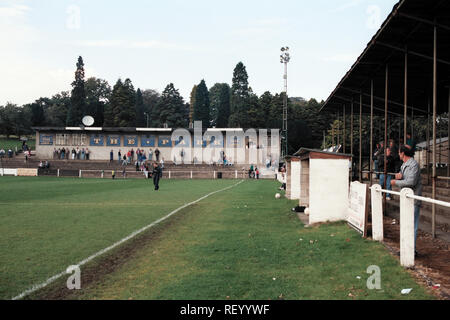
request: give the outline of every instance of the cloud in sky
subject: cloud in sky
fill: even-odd
[[[358,54],[356,53],[346,53],[344,54],[338,54],[330,56],[327,56],[323,58],[323,61],[328,62],[348,63],[350,63],[354,62],[358,58]]]
[[[332,10],[330,11],[333,12],[340,12],[345,11],[345,10],[350,8],[355,7],[363,3],[366,0],[352,0],[350,1],[349,1],[340,5]]]
[[[21,18],[25,17],[26,13],[30,11],[32,9],[28,6],[19,4],[15,4],[13,5],[0,7],[0,18],[5,19],[17,18]]]
[[[374,31],[367,27],[366,21],[376,25],[378,15],[382,18],[389,13],[395,0],[382,0],[372,1],[381,9],[377,12],[369,10],[371,3],[367,0],[321,0],[317,1],[299,0],[288,0],[283,11],[274,0],[250,1],[233,1],[219,5],[213,10],[203,1],[186,2],[182,1],[164,2],[142,1],[134,5],[117,1],[55,0],[0,0],[0,69],[2,73],[0,80],[0,106],[9,101],[20,104],[29,103],[42,96],[51,96],[63,90],[70,90],[77,56],[82,55],[87,67],[94,67],[97,72],[90,75],[105,79],[112,84],[119,78],[131,78],[135,87],[156,89],[162,91],[167,83],[173,82],[187,101],[194,84],[204,78],[211,86],[216,82],[231,82],[233,67],[241,60],[246,66],[252,88],[258,95],[266,91],[277,92],[281,91],[283,67],[279,62],[279,48],[287,44],[292,50],[292,60],[289,66],[290,95],[325,98],[348,69],[373,35]],[[134,17],[122,24],[124,16]]]
[[[237,28],[232,31],[232,35],[236,36],[236,35],[244,37],[261,36],[266,36],[269,34],[280,32],[284,30],[288,27],[289,22],[287,20],[278,18],[268,18],[264,19],[258,19],[251,21],[246,25],[239,28]]]
[[[193,46],[167,42],[164,42],[153,40],[133,41],[117,40],[85,40],[81,41],[77,41],[68,43],[73,46],[85,47],[98,48],[111,48],[134,49],[167,49],[185,51],[190,51],[195,50]]]

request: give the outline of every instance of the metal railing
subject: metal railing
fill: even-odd
[[[371,187],[372,223],[372,236],[375,241],[383,241],[384,237],[383,226],[383,212],[382,197],[383,193],[387,193],[397,195],[400,197],[400,261],[402,266],[407,267],[414,267],[415,251],[414,218],[414,200],[417,200],[434,204],[450,208],[450,203],[443,201],[415,195],[412,189],[408,188],[404,188],[399,192],[382,189],[380,185],[376,184]]]

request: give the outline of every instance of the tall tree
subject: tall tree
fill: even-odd
[[[251,89],[249,91],[249,95],[247,107],[245,112],[247,116],[247,122],[246,127],[249,128],[261,128],[265,127],[265,117],[261,107],[259,99],[257,95],[253,93]]]
[[[136,127],[146,127],[147,125],[146,117],[144,109],[144,105],[143,96],[141,90],[138,88],[136,95],[136,105],[135,109],[136,115]]]
[[[62,127],[66,125],[67,114],[70,107],[70,91],[64,91],[55,95],[50,99],[50,103],[48,107],[44,109],[46,124],[47,126]]]
[[[44,107],[47,109],[51,103],[49,98],[40,98],[30,105],[31,117],[31,125],[34,126],[43,126],[46,124],[44,111]]]
[[[167,85],[161,96],[160,102],[157,105],[153,110],[152,115],[152,125],[156,127],[163,127],[166,123],[169,127],[178,128],[185,127],[187,124],[187,120],[185,116],[186,112],[186,106],[178,90],[174,87],[173,83],[169,83],[171,84]]]
[[[210,95],[210,112],[211,126],[219,128],[227,128],[230,114],[230,86],[226,83],[216,83],[210,90],[209,97]]]
[[[71,104],[68,112],[66,124],[69,126],[77,126],[81,124],[82,117],[85,115],[86,109],[86,103],[85,82],[84,77],[85,79],[84,63],[82,57],[80,56],[76,65],[77,67],[75,74],[75,79],[72,85]]]
[[[104,122],[104,111],[107,104],[108,106],[111,95],[111,88],[108,82],[105,80],[93,77],[86,79],[85,87],[87,100],[87,114],[95,118],[95,126],[102,126]]]
[[[195,99],[196,95],[197,85],[194,85],[191,92],[190,97],[190,106],[189,119],[189,123],[193,123],[194,121],[194,111]]]
[[[144,112],[148,114],[149,120],[149,124],[153,123],[152,122],[152,111],[160,101],[161,97],[160,93],[158,91],[151,89],[147,89],[142,92],[143,99],[144,105]]]
[[[136,102],[136,93],[130,79],[126,79],[123,83],[120,78],[115,85],[112,93],[109,106],[105,109],[104,120],[104,126],[123,127],[136,127],[136,112],[135,108]]]
[[[249,121],[247,110],[250,95],[249,92],[248,75],[245,67],[243,63],[239,62],[236,66],[233,73],[232,85],[231,90],[231,113],[229,121],[229,127],[244,127],[248,125]]]
[[[195,121],[202,121],[203,126],[207,128],[210,126],[210,108],[209,93],[205,81],[201,80],[200,84],[198,85],[196,90],[195,99],[193,119]]]

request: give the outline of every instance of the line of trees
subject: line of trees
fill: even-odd
[[[168,84],[162,93],[151,89],[147,90],[135,89],[130,79],[118,79],[112,88],[106,80],[93,77],[85,79],[84,62],[80,56],[76,64],[75,78],[72,84],[72,90],[59,93],[49,98],[40,98],[33,103],[20,106],[10,103],[5,106],[0,106],[0,133],[7,136],[14,135],[18,136],[33,133],[31,127],[47,126],[51,127],[80,126],[83,116],[90,115],[96,120],[94,126],[105,127],[169,127],[187,127],[195,121],[201,120],[204,127],[231,128],[282,128],[283,93],[272,94],[268,91],[259,96],[255,94],[249,84],[249,78],[244,64],[240,61],[234,69],[231,86],[226,83],[217,83],[208,89],[206,82],[202,80],[192,88],[189,103],[186,103],[173,83]],[[328,114],[318,112],[323,102],[319,102],[313,99],[307,101],[301,98],[290,98],[289,103],[289,151],[294,152],[300,147],[320,147],[323,141],[323,132],[329,129],[332,122]]]

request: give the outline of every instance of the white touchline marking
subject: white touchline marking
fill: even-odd
[[[159,223],[165,220],[179,211],[189,206],[199,202],[214,194],[225,191],[234,187],[235,187],[245,181],[241,179],[241,181],[231,186],[222,189],[217,191],[212,192],[192,202],[184,205],[176,209],[167,215],[140,229],[132,233],[126,237],[106,248],[96,253],[76,264],[79,267],[89,262],[99,256],[111,250],[141,233]],[[12,298],[12,300],[18,300],[45,287],[51,283],[65,275],[67,275],[66,271],[64,271],[51,277],[44,282],[33,286],[31,288]]]

